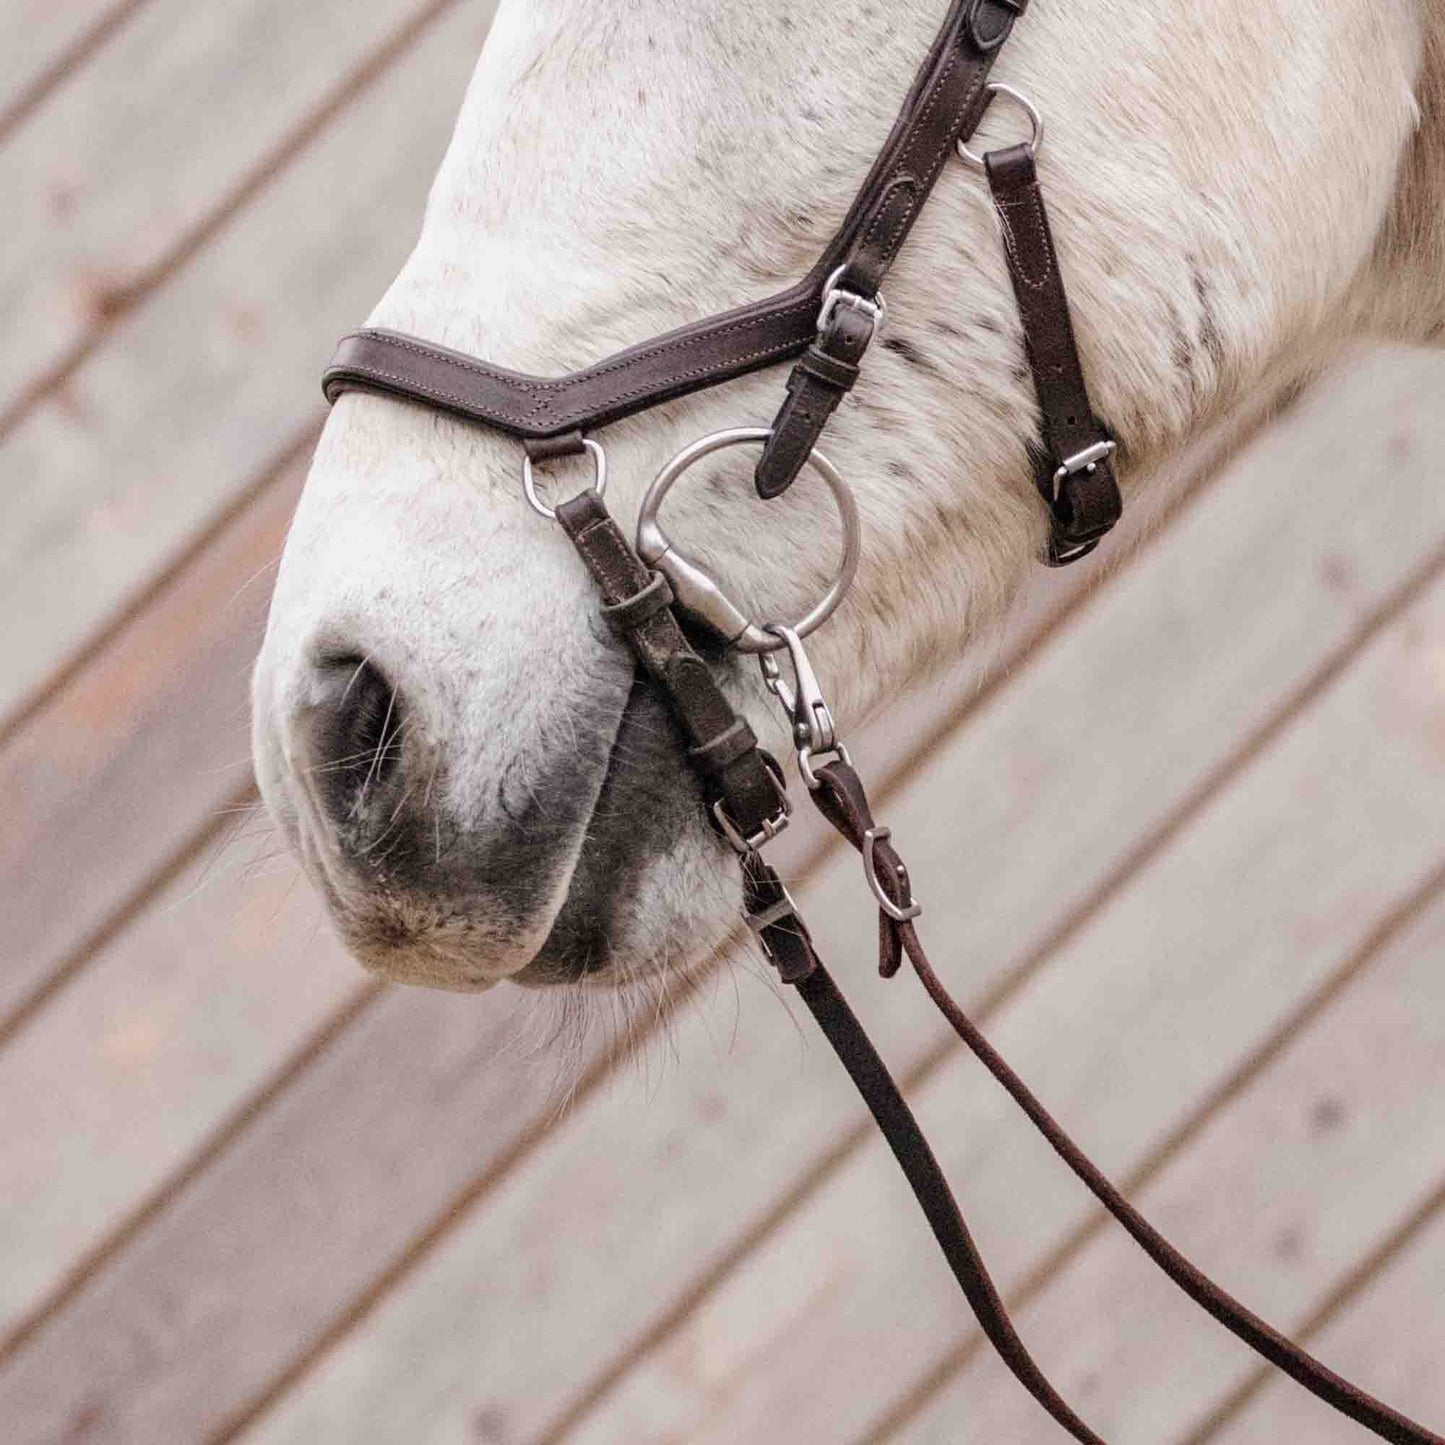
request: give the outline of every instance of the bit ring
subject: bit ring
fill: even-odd
[[[660,526],[658,511],[671,488],[695,463],[716,452],[740,445],[765,443],[773,435],[770,428],[736,428],[707,435],[682,450],[661,469],[642,502],[637,531],[637,551],[645,563],[666,575],[679,607],[709,627],[741,652],[755,654],[773,652],[785,646],[782,637],[769,632],[736,606],[706,570],[677,550]],[[811,634],[833,615],[854,580],[861,550],[861,532],[857,507],[850,488],[835,466],[815,449],[806,464],[821,476],[832,494],[843,527],[843,548],[837,573],[822,599],[792,628],[800,638]]]

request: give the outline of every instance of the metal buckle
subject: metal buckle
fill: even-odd
[[[723,835],[736,852],[742,855],[758,852],[761,848],[779,836],[787,827],[791,818],[792,806],[790,801],[784,797],[779,812],[772,818],[764,821],[761,830],[745,839],[727,813],[723,799],[716,799],[712,806],[712,814]]]
[[[823,300],[817,323],[817,330],[820,334],[828,330],[839,307],[845,305],[868,316],[872,323],[874,336],[886,324],[888,313],[886,300],[881,292],[870,298],[840,287],[838,283],[846,270],[846,264],[835,269],[825,283]]]
[[[1057,502],[1061,485],[1067,478],[1080,472],[1092,472],[1096,469],[1098,462],[1112,455],[1117,450],[1117,443],[1112,440],[1107,440],[1092,445],[1067,458],[1053,475],[1054,498]]]
[[[764,764],[777,787],[779,810],[773,817],[765,820],[758,832],[749,837],[744,837],[728,813],[723,798],[716,798],[711,805],[711,814],[720,832],[739,855],[744,856],[755,853],[782,833],[788,827],[793,810],[792,801],[788,795],[786,781],[776,760],[764,750],[761,754]]]
[[[912,898],[911,891],[909,905],[901,908],[888,897],[881,885],[877,870],[876,848],[878,843],[891,839],[891,827],[874,827],[865,833],[863,843],[863,857],[865,873],[869,887],[883,912],[894,921],[900,923],[909,922],[922,914],[922,905]]]

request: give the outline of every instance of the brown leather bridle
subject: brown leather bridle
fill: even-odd
[[[1047,561],[1059,566],[1089,553],[1120,517],[1121,501],[1111,462],[1114,444],[1090,405],[1034,161],[1043,124],[1022,95],[988,81],[992,64],[1029,0],[954,0],[889,137],[836,235],[805,279],[772,298],[701,320],[559,379],[522,375],[410,336],[372,328],[345,337],[323,379],[329,401],[352,389],[384,394],[457,415],[522,440],[527,494],[536,510],[562,525],[597,584],[604,614],[670,707],[701,785],[708,818],[741,858],[746,918],[780,979],[795,988],[822,1028],[885,1136],[983,1330],[1018,1380],[1077,1441],[1102,1443],[1046,1380],[1017,1334],[924,1136],[880,1057],[817,954],[797,905],[760,850],[786,826],[791,810],[782,770],[736,712],[679,624],[678,613],[761,656],[768,685],[788,711],[808,793],[823,816],[860,852],[879,911],[880,972],[892,978],[906,957],[941,1012],[1079,1178],[1177,1285],[1240,1339],[1319,1397],[1382,1438],[1408,1445],[1445,1445],[1445,1441],[1335,1374],[1211,1282],[1148,1223],[1075,1145],[946,992],[923,951],[914,923],[922,911],[888,829],[878,826],[802,647],[803,628],[749,625],[694,566],[644,530],[641,548],[631,546],[602,502],[606,455],[590,433],[613,421],[787,360],[796,362],[771,429],[707,437],[672,465],[671,476],[718,446],[751,440],[763,443],[754,482],[762,500],[779,497],[809,463],[834,474],[815,448],[829,419],[853,385],[886,313],[880,288],[945,165],[957,153],[987,172],[1039,402],[1040,434],[1033,450],[1036,486],[1051,519]],[[966,146],[990,101],[1001,92],[1025,106],[1035,122],[1032,140],[975,158]],[[551,510],[536,495],[535,467],[586,451],[597,465],[597,484]],[[771,652],[790,656],[795,684],[789,685]],[[846,559],[838,596],[851,575]]]

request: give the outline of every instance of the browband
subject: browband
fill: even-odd
[[[601,426],[664,402],[802,355],[815,340],[829,282],[862,296],[874,296],[958,141],[971,136],[989,102],[985,86],[994,58],[1029,0],[955,0],[908,95],[889,138],[832,241],[805,279],[773,297],[712,316],[650,340],[567,376],[548,378],[518,373],[429,342],[381,328],[365,328],[343,338],[323,377],[328,402],[351,389],[415,400],[421,398],[440,409],[523,438],[545,438]]]

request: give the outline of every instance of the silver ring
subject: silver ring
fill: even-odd
[[[1044,120],[1039,110],[1025,95],[1007,84],[992,82],[985,88],[988,96],[1002,95],[1013,101],[1024,110],[1032,125],[1032,133],[1028,146],[1030,158],[1036,157],[1044,139]],[[977,170],[985,170],[985,159],[969,148],[964,138],[960,137],[957,143],[958,155]]]
[[[533,464],[530,456],[524,453],[523,462],[523,488],[527,500],[534,510],[548,520],[556,521],[556,509],[547,507],[539,498]],[[592,457],[595,471],[592,486],[600,496],[606,493],[608,474],[606,454],[601,444],[589,438],[582,438],[582,445]]]
[[[770,428],[739,428],[712,433],[691,444],[665,465],[651,485],[643,501],[637,529],[637,551],[645,562],[665,574],[681,607],[717,632],[741,652],[755,654],[775,651],[786,645],[781,637],[767,632],[737,607],[703,568],[679,552],[662,532],[658,515],[663,501],[674,483],[694,464],[713,453],[739,445],[765,443],[773,436]],[[792,627],[800,638],[812,633],[833,615],[854,580],[859,559],[861,536],[857,505],[845,480],[829,460],[815,449],[806,463],[828,483],[843,526],[843,549],[837,574],[821,601]]]

